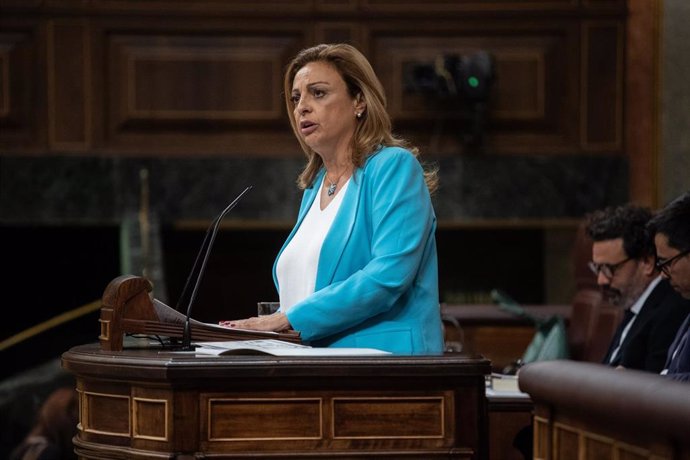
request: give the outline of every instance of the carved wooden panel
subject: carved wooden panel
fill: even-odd
[[[579,460],[579,440],[578,433],[568,427],[558,424],[554,425],[554,441],[553,439],[554,447],[554,453],[557,458],[564,460]]]
[[[236,397],[207,394],[201,394],[201,418],[204,443],[218,450],[234,449],[246,445],[258,450],[270,451],[292,445],[295,450],[328,446],[334,449],[346,449],[354,443],[360,447],[369,446],[379,448],[396,445],[404,445],[419,448],[438,448],[450,445],[454,436],[452,427],[455,422],[454,400],[452,393],[435,391],[415,392],[392,392],[384,396],[366,392],[349,395],[324,391],[320,392],[274,393],[269,396],[258,396],[246,395]]]
[[[162,398],[160,399],[137,397],[132,398],[133,406],[133,430],[132,437],[160,441],[170,441],[170,416],[171,412],[169,400]]]
[[[578,0],[524,0],[520,1],[508,0],[436,0],[421,2],[413,0],[361,0],[364,8],[377,11],[414,12],[436,12],[494,11],[507,9],[519,11],[524,10],[558,10],[573,9],[578,7]]]
[[[434,438],[443,439],[446,434],[446,423],[444,409],[444,399],[440,397],[419,397],[412,396],[406,397],[332,398],[333,414],[333,437],[339,439],[410,438]]]
[[[95,9],[110,11],[127,11],[150,12],[166,11],[170,13],[191,14],[203,11],[214,13],[245,13],[249,10],[255,14],[287,14],[302,13],[312,8],[312,0],[204,0],[192,2],[184,0],[90,0]]]
[[[169,152],[181,147],[196,150],[239,151],[252,152],[272,138],[292,136],[285,119],[282,92],[282,72],[287,61],[296,50],[301,40],[298,35],[290,33],[251,37],[234,34],[204,34],[199,32],[175,33],[166,30],[153,34],[113,33],[106,36],[106,83],[103,96],[107,120],[105,146],[141,149],[143,142],[147,149]]]
[[[533,441],[533,455],[535,460],[543,459],[547,458],[549,450],[549,435],[550,431],[548,425],[549,421],[542,417],[535,415],[533,419],[533,428],[534,432]]]
[[[588,22],[583,25],[583,47],[581,87],[582,103],[581,113],[583,117],[582,128],[582,145],[588,150],[617,150],[621,148],[623,129],[623,56],[623,29],[620,24],[613,22]]]
[[[338,12],[356,11],[359,7],[359,0],[315,0],[317,10],[325,11]]]
[[[417,133],[417,140],[436,153],[462,150],[456,134],[473,121],[466,116],[467,104],[461,102],[453,104],[445,100],[437,100],[409,85],[411,69],[419,65],[433,66],[436,59],[448,55],[469,55],[482,50],[490,52],[494,56],[496,77],[487,105],[491,150],[504,153],[515,152],[538,152],[577,151],[579,147],[577,119],[572,116],[578,109],[577,95],[578,91],[577,79],[572,76],[578,72],[577,36],[578,30],[565,23],[539,26],[531,25],[529,33],[510,31],[497,24],[486,24],[480,29],[470,25],[435,23],[432,30],[419,27],[402,35],[398,30],[380,31],[372,35],[372,55],[377,70],[388,95],[390,112],[400,130]]]
[[[47,57],[48,71],[49,134],[51,148],[55,150],[85,150],[90,146],[91,124],[91,70],[89,66],[89,55],[88,22],[81,20],[55,20],[48,23]]]
[[[661,69],[662,64],[659,58],[659,40],[654,39],[662,28],[664,6],[662,2],[645,0],[629,0],[625,42],[625,82],[624,123],[626,127],[624,135],[624,143],[629,162],[630,201],[652,208],[662,204],[659,198],[660,187],[659,162],[661,147],[660,137],[662,122],[660,114],[659,88],[663,79]]]
[[[603,8],[616,9],[625,8],[626,4],[626,0],[582,0],[582,5],[587,8],[596,9],[594,8],[605,9]]]
[[[212,441],[267,440],[285,440],[322,439],[322,398],[277,398],[212,398],[208,399],[208,427],[207,440]]]
[[[80,420],[84,432],[116,436],[126,437],[130,436],[131,428],[130,396],[119,394],[84,391],[82,394],[82,416]]]
[[[299,49],[320,42],[348,42],[357,45],[371,60],[386,89],[396,132],[433,155],[456,155],[468,152],[464,134],[478,119],[475,112],[410,90],[408,80],[410,66],[433,63],[439,56],[487,50],[495,57],[496,78],[487,105],[483,151],[492,154],[621,154],[627,151],[624,135],[630,132],[630,100],[625,100],[623,89],[631,77],[625,74],[627,2],[623,0],[347,0],[204,0],[197,2],[178,0],[52,0],[47,2],[4,0],[0,37],[0,149],[4,152],[71,153],[130,155],[208,155],[299,156],[300,151],[287,122],[281,95],[283,68]]]
[[[44,38],[43,31],[38,25],[21,21],[10,24],[0,23],[0,148],[7,150],[13,148],[33,150],[45,144],[45,135],[40,126],[45,118],[45,112],[41,109],[45,102],[44,91],[44,68],[40,60]]]
[[[363,27],[356,22],[337,22],[329,21],[327,22],[319,22],[315,24],[315,38],[314,42],[321,43],[349,43],[355,46],[362,47],[364,41],[362,37],[363,31]]]
[[[9,114],[10,108],[10,103],[9,72],[10,64],[9,47],[6,43],[9,37],[4,36],[0,38],[2,39],[3,45],[0,49],[0,117],[5,117]]]
[[[590,429],[582,428],[579,423],[572,424],[556,422],[553,425],[553,454],[552,458],[560,460],[586,460],[609,459],[632,460],[656,460],[676,458],[668,447],[659,443],[655,444],[655,453],[649,449],[623,442],[613,437],[606,436]],[[539,451],[535,450],[535,458],[548,458]],[[543,433],[540,432],[534,440],[539,442]]]

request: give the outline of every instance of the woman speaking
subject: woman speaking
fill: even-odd
[[[367,59],[354,47],[344,44],[322,44],[301,51],[288,66],[284,81],[285,99],[292,128],[308,159],[297,183],[304,191],[297,221],[276,259],[273,272],[280,302],[280,310],[272,315],[222,322],[224,326],[267,331],[298,330],[304,343],[320,347],[357,347],[376,348],[403,355],[443,353],[443,334],[438,295],[438,273],[435,237],[436,220],[430,196],[437,184],[436,171],[424,169],[417,158],[418,150],[393,135],[383,88]]]

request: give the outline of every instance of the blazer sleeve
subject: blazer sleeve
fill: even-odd
[[[287,316],[293,328],[300,331],[305,341],[317,340],[346,330],[390,309],[400,297],[408,292],[417,276],[423,259],[431,259],[436,264],[436,257],[425,257],[425,250],[430,247],[429,239],[434,237],[435,217],[421,166],[413,154],[401,149],[395,149],[392,155],[375,155],[365,169],[366,176],[358,209],[366,211],[357,213],[354,226],[370,226],[370,241],[349,241],[347,250],[363,251],[369,255],[368,262],[347,276],[320,289],[288,311]],[[321,257],[329,257],[327,253],[322,252]]]
[[[670,372],[664,377],[679,381],[690,382],[690,344],[688,341],[690,337],[686,338],[684,344],[680,345],[683,341],[684,336],[690,333],[690,315],[688,315],[685,321],[679,330],[674,341],[668,351],[668,357],[666,366]],[[678,352],[680,355],[673,358],[673,353],[679,345],[681,348]]]
[[[678,364],[678,371],[670,374],[664,376],[673,380],[685,382],[690,382],[690,346],[685,346],[683,353]]]
[[[687,307],[687,302],[678,296],[669,285],[669,291],[663,300],[664,304],[661,311],[655,312],[656,317],[651,331],[649,337],[645,365],[644,369],[654,372],[659,372],[663,369],[667,356],[669,348],[678,330],[683,323],[688,314]]]

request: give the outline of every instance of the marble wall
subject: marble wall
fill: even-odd
[[[124,216],[139,209],[142,189],[141,170],[148,170],[149,210],[163,223],[213,219],[246,185],[254,185],[253,189],[232,212],[227,221],[240,220],[291,224],[296,216],[300,195],[294,181],[303,164],[302,159],[194,158],[156,158],[15,157],[0,157],[0,224],[38,225],[68,223],[72,224],[119,223]],[[423,159],[440,167],[441,186],[434,198],[437,215],[440,223],[459,223],[490,219],[577,219],[592,210],[627,201],[627,159],[617,156],[513,156],[463,155],[465,156]]]

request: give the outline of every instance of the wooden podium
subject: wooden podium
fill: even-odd
[[[73,348],[62,355],[62,366],[75,375],[80,401],[80,420],[74,448],[81,459],[185,459],[202,458],[225,459],[290,458],[327,459],[401,458],[408,459],[487,459],[487,405],[485,395],[485,375],[490,372],[490,362],[482,358],[469,358],[458,354],[420,357],[327,357],[221,356],[197,356],[192,352],[176,353],[154,348],[104,350],[96,343]]]

